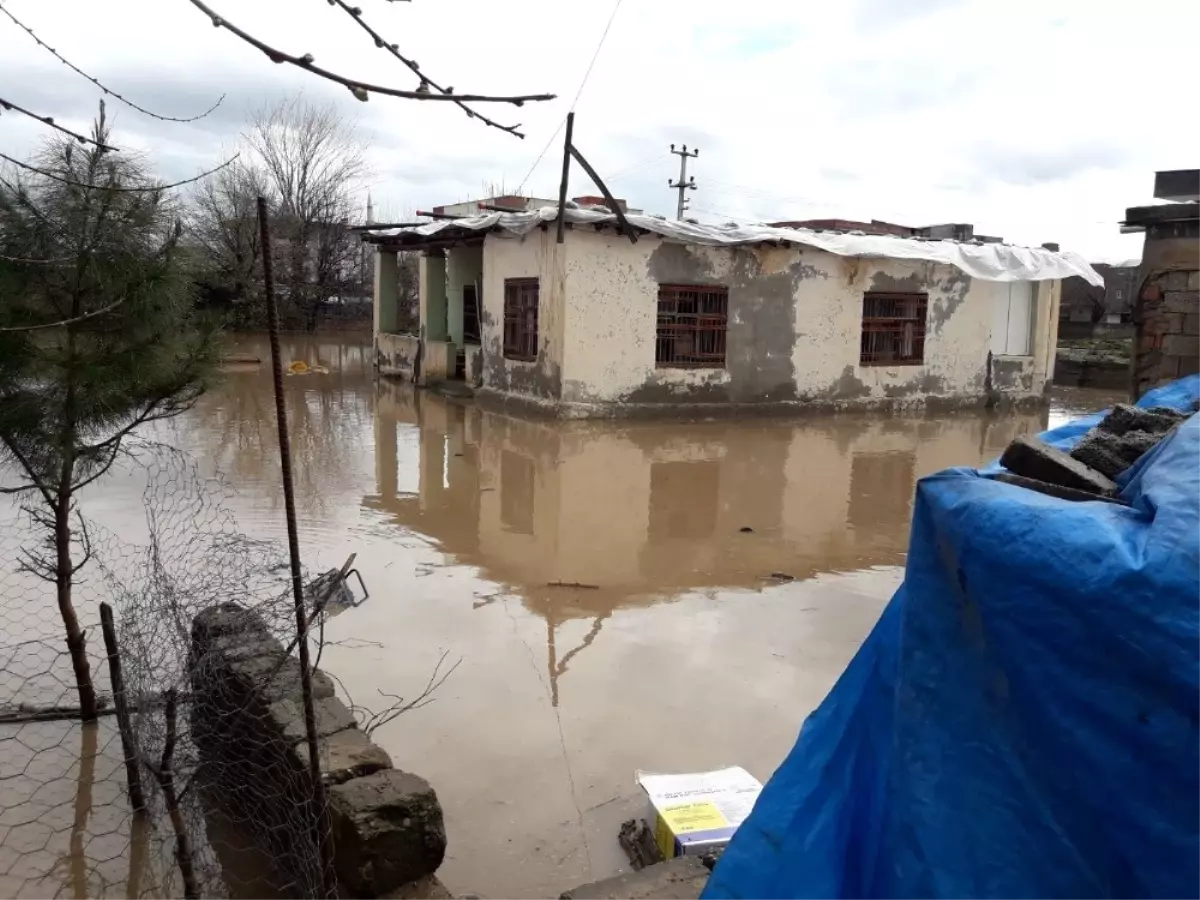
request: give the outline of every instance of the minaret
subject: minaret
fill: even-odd
[[[365,224],[370,225],[374,223],[373,207],[371,195],[369,189],[368,192],[366,210],[366,220]]]

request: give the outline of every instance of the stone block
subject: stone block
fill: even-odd
[[[648,900],[653,897],[665,900],[697,900],[706,885],[710,872],[698,857],[679,857],[649,866],[637,871],[584,885],[560,894],[560,900],[609,900],[613,898],[629,898],[633,900]]]
[[[1120,435],[1094,428],[1071,450],[1071,456],[1114,480],[1123,472],[1163,438],[1164,434],[1141,431],[1129,431]]]
[[[322,738],[319,742],[318,752],[320,769],[323,780],[330,784],[338,784],[391,767],[392,763],[387,753],[357,728],[348,728]],[[307,740],[295,743],[294,750],[297,766],[303,771],[308,771],[309,759]]]
[[[1200,290],[1200,270],[1188,272],[1188,279],[1187,290]]]
[[[1122,503],[1117,499],[1045,482],[1005,472],[990,476],[996,481],[1035,491],[1046,495],[1073,502],[1092,501],[1115,503]]]
[[[1182,333],[1188,336],[1200,336],[1200,313],[1194,314],[1185,314],[1183,318]]]
[[[434,873],[445,857],[446,839],[442,810],[432,787],[421,777],[393,769],[387,769],[332,786],[329,790],[329,803],[332,819],[336,870],[342,896],[378,896]]]
[[[1166,292],[1176,291],[1184,291],[1188,289],[1189,273],[1185,271],[1173,271],[1165,274],[1166,275],[1159,280]]]
[[[1100,430],[1116,435],[1123,435],[1130,432],[1144,432],[1152,434],[1163,434],[1188,417],[1187,415],[1166,407],[1157,407],[1146,409],[1127,404],[1116,404],[1113,408],[1096,427]]]
[[[1200,291],[1192,291],[1182,290],[1167,292],[1162,308],[1164,312],[1188,314],[1200,312]]]
[[[1023,435],[1014,440],[1005,451],[1000,460],[1001,465],[1015,474],[1100,495],[1113,496],[1118,488],[1113,481],[1063,452],[1044,443],[1033,436]]]
[[[281,699],[270,704],[267,709],[272,731],[291,743],[306,740],[307,732],[302,697]],[[324,737],[346,729],[357,727],[357,722],[348,708],[338,698],[314,698],[313,704],[315,724],[318,737]]]
[[[1162,351],[1166,356],[1193,357],[1200,355],[1200,341],[1195,337],[1179,334],[1169,334],[1163,337]]]

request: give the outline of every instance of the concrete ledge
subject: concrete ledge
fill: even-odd
[[[936,413],[983,408],[988,405],[1016,409],[1034,409],[1047,405],[1048,397],[1044,392],[1025,396],[1003,393],[991,399],[984,395],[912,398],[873,398],[840,401],[811,399],[749,403],[718,402],[626,403],[590,403],[570,401],[556,401],[502,392],[486,387],[475,392],[475,400],[482,407],[518,416],[545,419],[712,419],[766,417],[795,417],[846,412],[921,412]]]
[[[697,857],[679,857],[674,859],[646,867],[638,871],[588,884],[567,891],[560,895],[560,900],[613,900],[617,898],[629,898],[633,900],[646,900],[650,898],[662,898],[666,900],[697,900],[706,885],[710,872]]]

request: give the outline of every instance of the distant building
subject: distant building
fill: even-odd
[[[774,227],[799,228],[845,232],[859,232],[867,234],[949,240],[962,242],[1001,243],[1003,238],[992,236],[976,234],[971,223],[950,223],[925,226],[908,226],[876,220],[867,222],[835,218],[794,220],[769,223]]]
[[[1131,329],[1136,295],[1140,282],[1140,268],[1138,264],[1117,266],[1099,263],[1092,266],[1105,280],[1103,287],[1093,285],[1079,277],[1064,279],[1059,324],[1059,337],[1065,339],[1082,338],[1108,333],[1120,333]]]
[[[798,232],[780,227],[692,225],[631,213],[627,221],[638,241],[632,244],[614,214],[568,209],[561,244],[556,241],[558,210],[551,206],[522,213],[471,217],[421,226],[380,229],[365,236],[377,248],[376,358],[380,372],[426,383],[460,380],[480,396],[565,417],[752,409],[787,413],[808,405],[901,404],[941,401],[964,405],[991,399],[1041,399],[1053,371],[1061,278],[1074,272],[1101,282],[1098,275],[1074,254],[937,240]],[[398,334],[388,296],[397,253],[420,251],[420,324],[417,334]]]

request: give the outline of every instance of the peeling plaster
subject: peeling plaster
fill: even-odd
[[[898,259],[845,259],[809,248],[693,246],[649,238],[632,245],[619,235],[574,229],[560,246],[545,232],[517,241],[488,237],[485,244],[483,330],[483,394],[519,397],[567,416],[677,412],[713,414],[722,409],[796,411],[807,405],[896,405],[973,403],[986,397],[994,282],[975,281],[953,267]],[[725,285],[729,291],[725,368],[706,369],[657,368],[654,359],[658,285],[663,284]],[[929,293],[925,365],[863,368],[858,364],[863,290]],[[535,276],[541,280],[539,319],[541,350],[537,364],[502,359],[503,278]],[[1053,333],[1047,310],[1041,306],[1034,336],[1039,345],[1006,393],[1011,400],[1032,392],[1033,383],[1044,376],[1047,336]]]

